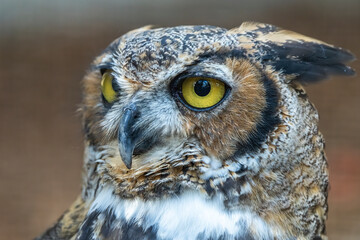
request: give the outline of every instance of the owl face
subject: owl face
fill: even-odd
[[[124,36],[116,41],[96,60],[95,69],[90,75],[94,79],[92,89],[97,91],[97,99],[93,99],[96,104],[92,109],[90,122],[84,119],[92,139],[101,144],[118,142],[119,154],[127,167],[131,168],[133,159],[161,146],[168,150],[168,143],[189,141],[199,146],[204,154],[212,155],[221,160],[225,160],[244,153],[256,150],[262,143],[271,129],[273,129],[278,121],[276,114],[278,95],[275,83],[267,77],[257,64],[253,63],[244,57],[246,53],[235,47],[236,35],[227,35],[226,30],[213,27],[179,27],[170,29],[141,30]]]
[[[128,169],[132,167],[133,159],[137,159],[136,167],[141,165],[149,160],[139,158],[155,148],[169,150],[169,142],[184,142],[189,141],[201,148],[202,154],[213,156],[222,161],[257,151],[272,131],[281,123],[279,119],[279,88],[291,88],[289,82],[293,79],[316,80],[330,73],[352,74],[352,70],[337,62],[339,57],[341,62],[351,59],[350,54],[315,40],[290,32],[286,32],[269,25],[245,24],[238,29],[229,30],[210,26],[180,27],[164,29],[151,29],[147,27],[131,32],[116,40],[95,61],[92,70],[85,81],[86,96],[92,96],[91,100],[85,98],[85,108],[89,113],[85,115],[85,127],[89,140],[94,141],[95,145],[118,145],[120,157]]]
[[[229,30],[210,26],[187,26],[153,29],[146,27],[128,33],[114,41],[94,62],[91,69],[84,79],[84,98],[82,106],[83,121],[86,141],[85,158],[85,171],[82,197],[86,203],[94,201],[92,208],[94,215],[107,208],[114,208],[119,215],[119,227],[124,221],[135,222],[142,219],[158,219],[158,232],[169,230],[166,223],[162,228],[161,222],[174,212],[181,214],[171,200],[196,192],[194,199],[200,199],[222,214],[236,213],[237,219],[228,222],[240,222],[243,229],[239,236],[253,236],[260,239],[289,239],[295,236],[311,239],[317,236],[324,236],[327,207],[327,196],[328,178],[323,139],[318,129],[318,116],[315,108],[309,101],[301,84],[319,81],[331,74],[351,75],[355,72],[344,63],[354,58],[349,52],[317,40],[269,25],[254,23],[244,23],[238,28]],[[134,202],[143,206],[135,209],[125,220],[121,217],[130,210],[120,206],[135,206]],[[204,225],[195,234],[211,236],[213,230]],[[191,209],[183,217],[194,224],[204,220],[195,219]],[[114,199],[114,194],[120,204],[104,205],[103,198]],[[161,201],[166,199],[169,209],[163,210]],[[203,208],[204,212],[194,215],[203,216],[210,209]],[[150,206],[159,206],[158,210],[149,211]],[[225,230],[220,229],[217,236],[223,236]],[[220,199],[215,205],[208,199]],[[177,232],[179,226],[175,224],[173,231]],[[89,214],[89,221],[96,221]]]

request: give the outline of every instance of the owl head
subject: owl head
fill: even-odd
[[[178,195],[187,190],[198,191],[210,197],[221,194],[226,208],[248,207],[272,224],[283,226],[294,233],[309,229],[317,236],[323,234],[327,208],[326,202],[328,181],[326,161],[323,150],[323,139],[318,129],[318,113],[308,99],[301,84],[317,82],[331,75],[353,75],[354,71],[344,63],[353,60],[353,55],[347,51],[308,37],[270,25],[255,23],[243,23],[240,27],[229,30],[211,26],[184,26],[169,28],[157,28],[145,27],[130,32],[117,39],[96,58],[90,70],[84,79],[82,112],[86,144],[86,159],[84,196],[94,194],[95,188],[90,179],[99,179],[101,186],[110,185],[114,187],[115,193],[122,198],[156,199]]]

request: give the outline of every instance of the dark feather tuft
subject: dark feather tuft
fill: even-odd
[[[280,71],[286,74],[292,74],[295,76],[294,80],[307,83],[314,82],[324,79],[331,75],[343,75],[350,76],[355,74],[355,71],[350,67],[345,65],[345,63],[353,60],[356,58],[351,53],[345,50],[327,45],[315,42],[291,41],[279,44],[275,43],[268,43],[261,48],[265,53],[261,58],[264,63],[274,66],[275,70]]]

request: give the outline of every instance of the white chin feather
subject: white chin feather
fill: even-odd
[[[272,239],[272,235],[269,226],[258,216],[247,209],[236,210],[231,212],[225,209],[221,195],[211,199],[207,199],[205,195],[197,192],[187,192],[178,197],[151,201],[145,201],[139,198],[128,200],[121,199],[114,195],[112,188],[108,187],[100,191],[89,212],[96,211],[103,211],[111,209],[114,213],[116,218],[134,222],[147,229],[153,226],[157,226],[157,237],[160,239],[196,239],[201,233],[201,238],[207,239],[210,237],[216,239],[225,235],[230,239],[242,236],[248,236],[250,229],[256,229],[256,238],[263,239]]]

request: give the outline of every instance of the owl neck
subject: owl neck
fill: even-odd
[[[266,222],[248,207],[240,207],[238,199],[239,194],[245,194],[249,187],[246,183],[245,168],[240,164],[233,164],[225,170],[219,162],[213,163],[214,159],[203,156],[198,152],[192,155],[187,155],[185,161],[180,161],[160,177],[154,172],[144,171],[147,176],[145,181],[143,174],[137,173],[122,174],[122,181],[114,176],[110,165],[104,160],[111,155],[109,149],[101,149],[94,147],[87,147],[83,189],[83,198],[90,202],[91,207],[80,232],[79,239],[88,239],[105,237],[109,238],[132,239],[174,239],[174,236],[179,236],[179,239],[212,239],[227,238],[232,239],[236,238],[243,239],[273,239],[272,231]],[[251,229],[257,229],[259,226],[263,230],[252,233]],[[119,226],[114,229],[106,226]],[[95,229],[102,229],[97,233]]]
[[[236,228],[242,238],[247,239],[271,239],[275,237],[279,239],[286,239],[295,236],[302,236],[306,230],[310,237],[323,232],[326,215],[326,199],[324,194],[326,186],[316,181],[316,168],[311,168],[312,175],[308,175],[309,188],[302,182],[297,181],[298,171],[304,171],[308,169],[302,163],[306,161],[314,161],[318,158],[324,158],[321,141],[322,137],[320,133],[317,137],[319,141],[312,141],[312,148],[319,148],[320,155],[309,156],[314,160],[308,160],[309,153],[304,153],[304,160],[298,159],[298,163],[291,161],[292,167],[285,169],[272,164],[280,159],[273,160],[273,149],[266,149],[260,154],[256,156],[247,155],[231,161],[222,162],[214,158],[202,155],[200,151],[188,151],[180,158],[167,161],[158,161],[157,164],[132,170],[116,167],[112,149],[103,147],[87,146],[85,157],[84,172],[83,197],[92,206],[84,226],[95,226],[92,222],[101,219],[112,219],[119,222],[120,229],[106,234],[119,234],[119,232],[137,232],[151,235],[135,236],[139,238],[150,237],[157,233],[162,222],[171,222],[170,215],[174,218],[179,215],[192,225],[196,222],[207,222],[195,216],[207,216],[205,209],[212,209],[214,216],[227,216],[235,222],[240,223]],[[198,228],[203,230],[199,235],[201,239],[203,234],[217,234],[218,238],[225,236],[231,236],[234,226],[230,225],[220,228],[222,222],[216,221],[208,224],[218,225],[220,230],[213,233],[204,226]],[[152,222],[161,210],[173,215],[162,214],[153,225],[146,224],[142,221]],[[196,207],[192,202],[205,206],[204,211],[190,214]],[[306,198],[300,198],[296,197],[303,189]],[[250,235],[249,229],[254,229],[259,235]],[[161,233],[168,232],[175,233],[166,228],[161,228]],[[181,215],[178,209],[183,209],[189,215]],[[185,149],[189,147],[185,143],[178,148]],[[292,153],[286,155],[277,157],[290,158]],[[302,206],[310,206],[305,212]],[[142,208],[141,212],[133,210]],[[173,222],[177,227],[180,223]],[[102,221],[96,224],[106,224]],[[302,211],[302,215],[296,214]],[[130,217],[124,219],[125,215]]]

